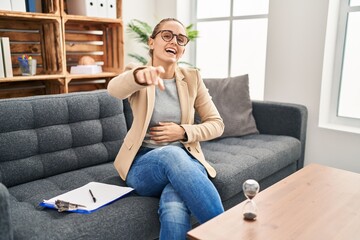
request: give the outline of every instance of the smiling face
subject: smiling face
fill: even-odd
[[[171,31],[173,34],[177,35],[181,34],[186,36],[186,32],[182,24],[176,21],[170,20],[172,21],[167,21],[162,23],[156,33],[158,33],[157,35],[149,39],[149,46],[152,50],[153,65],[156,66],[160,65],[165,66],[178,63],[177,62],[183,55],[185,50],[185,46],[180,46],[177,42],[176,35],[168,42],[162,39],[170,36],[168,31],[162,32],[159,31],[167,30]],[[161,36],[163,33],[163,37]],[[171,37],[171,32],[170,35]]]

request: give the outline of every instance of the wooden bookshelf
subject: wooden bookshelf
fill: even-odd
[[[14,77],[0,79],[0,98],[5,98],[43,94],[66,93],[74,91],[82,91],[106,88],[108,81],[123,70],[124,48],[123,37],[122,0],[117,0],[117,19],[71,15],[67,14],[67,0],[44,0],[43,5],[43,13],[0,11],[0,37],[9,37]],[[103,72],[98,74],[70,74],[70,67],[76,65],[82,56],[91,56],[97,63],[102,65]],[[17,58],[24,54],[30,55],[37,60],[36,76],[22,76],[20,70]]]

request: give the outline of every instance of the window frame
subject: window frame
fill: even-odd
[[[322,80],[320,100],[319,123],[319,127],[323,128],[360,134],[360,119],[351,118],[338,115],[338,111],[340,98],[341,81],[343,64],[343,58],[345,51],[345,47],[347,26],[348,12],[360,11],[360,6],[350,7],[350,0],[329,0],[329,6],[327,24],[325,43],[324,58]]]
[[[237,20],[258,19],[268,19],[268,14],[259,14],[240,16],[235,16],[233,15],[234,5],[234,0],[230,0],[230,16],[226,17],[217,17],[201,18],[197,18],[197,0],[194,1],[193,9],[194,9],[192,16],[193,16],[193,22],[196,30],[197,28],[197,23],[202,22],[206,22],[225,21],[229,21],[229,38],[228,61],[227,76],[223,76],[225,77],[231,77],[232,55],[232,50],[233,28],[233,22]],[[193,58],[196,66],[197,57],[196,54],[196,42],[195,44],[195,50],[193,54]]]

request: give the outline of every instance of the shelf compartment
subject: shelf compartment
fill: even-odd
[[[27,20],[36,21],[49,20],[54,19],[58,19],[59,17],[58,15],[42,13],[26,12],[18,12],[4,11],[0,11],[0,17],[3,19],[10,21]]]
[[[62,61],[61,40],[59,36],[60,21],[55,19],[44,19],[41,21],[31,19],[23,20],[18,20],[10,24],[5,18],[0,18],[0,37],[9,37],[14,77],[21,75],[21,74],[18,62],[18,58],[25,54],[32,56],[33,58],[37,60],[37,74],[59,74],[63,72]]]
[[[108,79],[87,79],[89,80],[83,79],[74,79],[70,81],[68,85],[68,90],[69,94],[71,92],[90,91],[102,89],[106,89],[109,81]]]
[[[65,51],[67,71],[69,74],[71,66],[75,66],[78,65],[79,59],[84,56],[89,56],[93,58],[97,64],[102,65],[103,72],[112,72],[118,74],[123,70],[123,38],[122,25],[121,21],[114,23],[91,22],[72,20],[64,21]]]
[[[25,97],[33,95],[42,95],[46,94],[46,88],[44,84],[38,81],[29,81],[27,82],[7,83],[0,83],[0,99],[6,98],[21,97]]]
[[[61,0],[62,6],[62,13],[61,13],[63,17],[75,20],[78,19],[83,18],[91,21],[91,19],[97,19],[93,21],[99,22],[103,22],[101,21],[108,22],[112,20],[113,19],[108,18],[92,17],[85,16],[79,15],[74,15],[68,14],[67,2],[70,1],[75,1],[73,0],[63,0],[62,2]],[[117,18],[121,19],[122,17],[122,0],[117,0],[116,9],[116,14]]]
[[[33,80],[35,81],[15,82],[9,82],[1,83],[0,81],[0,99],[4,98],[23,97],[31,96],[36,95],[42,95],[54,93],[61,93],[59,92],[51,92],[51,88],[48,87],[51,86],[50,81],[46,80],[41,81],[37,81]]]
[[[94,74],[68,74],[66,75],[66,79],[67,79],[65,88],[64,88],[66,92],[85,91],[89,91],[101,89],[106,89],[109,82],[112,78],[118,75],[117,73],[111,72],[102,72],[104,73]]]
[[[112,78],[118,75],[118,73],[112,72],[101,72],[103,73],[93,74],[67,74],[66,77],[72,79],[88,79],[105,78]]]
[[[66,14],[66,0],[43,0],[43,13],[7,11],[0,10],[0,37],[9,37],[12,59],[14,77],[0,78],[0,98],[19,97],[44,94],[53,94],[92,90],[106,87],[109,81],[123,71],[124,47],[123,39],[122,0],[117,0],[117,19],[71,15]],[[85,55],[89,55],[102,65],[103,72],[98,74],[69,74],[70,67],[77,64],[80,58]],[[37,71],[35,76],[21,76],[18,60],[24,54],[31,55],[37,62]],[[88,34],[95,31],[99,34]]]
[[[9,78],[0,78],[0,83],[3,83],[10,82],[8,83],[15,82],[34,81],[39,80],[52,80],[64,78],[64,75],[60,74],[55,74],[53,75],[43,75],[25,76],[17,76]]]
[[[24,12],[16,11],[0,10],[0,17],[9,18],[24,18],[45,19],[49,19],[60,16],[60,4],[59,0],[42,0],[42,13],[38,12]],[[18,1],[20,0],[15,0]]]

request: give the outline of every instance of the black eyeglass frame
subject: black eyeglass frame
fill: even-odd
[[[156,36],[160,33],[162,34],[160,35],[162,39],[166,42],[170,42],[174,37],[174,36],[176,37],[176,41],[178,45],[182,46],[186,46],[189,43],[190,39],[186,36],[182,34],[175,34],[170,30],[161,30],[159,31],[152,37],[154,40]],[[172,37],[169,41],[168,39],[168,41],[163,38],[162,33],[165,32],[171,33]],[[180,44],[179,41],[178,37],[180,36],[183,37],[187,40],[185,44]]]

